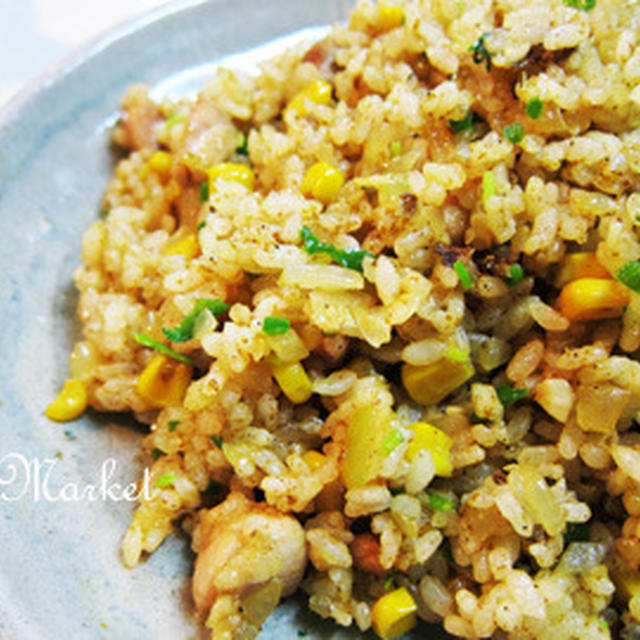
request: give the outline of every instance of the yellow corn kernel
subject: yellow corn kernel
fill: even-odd
[[[172,157],[170,153],[165,151],[156,151],[150,157],[147,164],[149,168],[163,177],[168,177],[172,162]]]
[[[164,254],[168,256],[171,255],[176,255],[180,254],[185,256],[189,260],[195,258],[200,252],[200,246],[196,234],[189,234],[173,242],[164,250]]]
[[[161,354],[156,354],[140,375],[137,384],[137,390],[141,397],[152,407],[159,408],[180,404],[183,399],[192,377],[192,367]]]
[[[326,460],[325,456],[321,453],[314,450],[309,450],[302,455],[303,459],[312,471],[314,471],[323,466]]]
[[[239,163],[221,163],[214,166],[208,170],[209,184],[209,192],[213,194],[216,190],[215,183],[219,179],[236,182],[244,186],[247,190],[252,191],[255,185],[255,176],[251,168]]]
[[[387,639],[395,638],[404,634],[416,626],[416,617],[417,605],[409,593],[405,588],[399,588],[379,598],[372,607],[371,614],[374,631],[380,638]]]
[[[562,314],[570,321],[579,321],[612,318],[620,316],[624,307],[628,305],[630,297],[628,288],[613,279],[582,278],[570,282],[564,286],[558,298],[557,303]]]
[[[405,16],[403,9],[399,6],[389,4],[385,2],[378,2],[378,26],[383,31],[389,31],[401,26],[404,22]]]
[[[296,404],[302,403],[309,399],[312,393],[312,387],[311,382],[303,366],[299,362],[272,366],[273,375],[286,397],[292,402]]]
[[[338,169],[327,163],[319,162],[311,166],[307,171],[300,187],[303,194],[317,199],[326,204],[334,198],[344,184],[344,178],[342,174]]]
[[[425,405],[435,405],[474,375],[474,368],[470,361],[457,362],[447,358],[443,358],[427,366],[418,366],[406,364],[402,368],[402,378],[404,386],[410,396],[415,402]]]
[[[332,85],[327,82],[322,80],[318,80],[309,85],[294,96],[287,106],[287,110],[293,110],[299,115],[305,115],[308,111],[306,102],[310,101],[316,104],[327,106],[331,104],[333,90]]]
[[[421,422],[411,424],[409,428],[414,429],[415,434],[413,439],[405,454],[406,459],[411,462],[420,450],[428,450],[432,456],[436,471],[436,475],[443,476],[450,476],[453,470],[450,451],[453,445],[453,441],[450,436],[441,430],[427,423]]]
[[[595,253],[589,252],[577,252],[565,256],[561,267],[556,278],[556,285],[559,289],[569,282],[583,278],[590,278],[611,279],[611,275],[607,270],[597,259]]]
[[[65,382],[61,391],[57,397],[45,410],[45,414],[49,419],[60,422],[64,422],[72,420],[82,414],[87,406],[87,392],[85,384],[80,380],[70,378]]]

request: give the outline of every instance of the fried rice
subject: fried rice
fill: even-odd
[[[71,379],[47,413],[56,420],[74,418],[87,404],[99,411],[131,412],[150,429],[143,441],[151,480],[122,542],[124,564],[132,568],[180,526],[191,535],[196,558],[192,591],[197,609],[213,640],[249,640],[282,598],[301,587],[313,612],[342,624],[396,638],[422,620],[441,623],[448,633],[464,638],[583,639],[640,638],[640,365],[636,358],[640,345],[640,4],[631,0],[412,0],[392,2],[359,2],[348,20],[311,48],[292,51],[264,63],[256,76],[220,68],[195,100],[152,101],[145,86],[128,90],[112,140],[125,151],[105,194],[102,215],[84,234],[82,264],[75,272],[83,335],[70,356]]]

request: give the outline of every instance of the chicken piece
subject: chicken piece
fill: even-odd
[[[121,146],[132,150],[153,149],[157,147],[154,130],[156,123],[162,118],[158,106],[149,98],[147,86],[137,85],[130,88],[124,96],[122,106],[122,115],[120,124],[113,132],[114,141]]]
[[[247,640],[256,636],[263,622],[279,602],[280,597],[292,594],[301,580],[306,566],[307,557],[304,530],[294,517],[283,514],[271,506],[254,503],[239,492],[232,492],[224,502],[206,513],[200,521],[194,533],[193,547],[197,554],[193,584],[193,595],[198,611],[209,612],[207,624],[213,631],[213,640]]]

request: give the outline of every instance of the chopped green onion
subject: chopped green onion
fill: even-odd
[[[616,279],[621,282],[629,288],[636,292],[640,292],[640,262],[636,261],[630,261],[623,266],[616,274]]]
[[[168,422],[168,431],[170,432],[174,432],[179,424],[180,424],[180,420],[172,420]]]
[[[198,224],[197,229],[198,232],[202,230],[206,225],[206,221],[203,220]]]
[[[384,456],[388,456],[405,440],[401,433],[398,429],[394,429],[386,435],[381,444],[380,453]]]
[[[496,390],[499,399],[504,406],[507,407],[528,396],[530,392],[528,388],[515,388],[505,385],[503,386],[499,386]]]
[[[166,345],[150,337],[138,332],[134,332],[133,337],[138,343],[146,347],[151,348],[164,355],[183,363],[192,365],[194,361],[190,357],[176,352]]]
[[[156,460],[163,456],[167,455],[164,451],[158,448],[154,448],[151,452],[151,455],[154,460]]]
[[[544,108],[544,104],[541,99],[536,97],[530,100],[526,106],[525,110],[527,115],[531,118],[535,120],[539,118],[542,113]]]
[[[196,301],[192,310],[183,320],[180,325],[171,329],[163,328],[164,335],[170,340],[175,343],[180,343],[185,342],[193,338],[194,328],[199,315],[205,311],[209,311],[216,317],[229,309],[230,305],[227,303],[218,299],[207,299],[203,298]]]
[[[274,317],[269,316],[264,318],[262,328],[263,332],[271,336],[275,336],[282,335],[288,332],[290,328],[290,321],[284,318]]]
[[[487,72],[490,72],[492,64],[491,61],[493,54],[488,51],[485,44],[485,40],[490,34],[487,32],[480,37],[469,49],[469,51],[474,53],[472,57],[475,64],[480,64],[484,61],[486,65]]]
[[[600,626],[606,631],[608,631],[610,627],[609,623],[605,620],[604,619],[600,621]]]
[[[448,360],[452,362],[459,363],[464,363],[469,361],[469,353],[467,350],[457,347],[452,347],[445,352],[444,357]]]
[[[524,127],[519,123],[514,123],[506,126],[503,130],[503,134],[505,138],[514,144],[517,144],[523,141],[522,140],[524,135]]]
[[[307,226],[301,227],[300,237],[305,251],[311,255],[320,253],[324,253],[330,256],[334,262],[353,270],[362,271],[362,263],[365,257],[369,256],[373,258],[373,254],[365,250],[341,250],[330,244],[320,241]]]
[[[390,155],[393,157],[396,157],[402,154],[402,142],[397,140],[390,143],[389,148]]]
[[[435,511],[446,512],[452,511],[455,507],[455,502],[451,499],[439,493],[435,492],[431,490],[427,490],[428,498],[428,503],[429,507]]]
[[[509,273],[508,282],[510,286],[516,286],[520,282],[521,282],[524,276],[524,271],[521,265],[517,264],[512,264],[509,269]]]
[[[470,289],[472,285],[472,279],[470,274],[468,270],[462,262],[459,259],[454,263],[453,267],[457,274],[459,278],[461,285],[465,291]]]
[[[210,436],[211,441],[213,442],[218,449],[222,449],[223,442],[224,440],[222,436],[218,435],[214,435]]]
[[[569,7],[575,8],[575,9],[587,12],[591,11],[596,5],[596,0],[564,0],[564,4]]]
[[[186,117],[185,115],[179,114],[172,114],[166,121],[165,123],[167,128],[169,129],[174,126],[174,125],[184,121]]]
[[[177,473],[166,473],[161,476],[156,482],[156,486],[160,488],[165,488],[173,486],[178,477]]]
[[[203,182],[202,182],[200,186],[199,197],[200,202],[204,202],[208,201],[209,197],[209,185],[207,181]]]
[[[484,171],[482,179],[482,190],[483,204],[486,209],[488,200],[493,196],[496,195],[496,188],[495,177],[491,171]]]
[[[473,130],[474,126],[475,114],[469,110],[466,114],[464,118],[460,120],[449,120],[449,127],[453,133],[460,133],[467,130]]]
[[[395,581],[400,572],[396,570],[392,570],[387,576],[384,582],[384,587],[385,591],[387,591],[391,589],[394,584]]]
[[[236,151],[238,154],[248,156],[248,137],[242,132],[238,132],[236,140]]]
[[[108,217],[110,213],[110,209],[105,208],[101,210],[101,215],[106,218]]]

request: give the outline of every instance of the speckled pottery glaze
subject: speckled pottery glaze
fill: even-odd
[[[99,203],[115,161],[108,144],[108,131],[115,118],[121,95],[132,82],[150,84],[157,94],[182,95],[196,91],[218,62],[245,67],[297,40],[318,38],[329,23],[345,18],[351,3],[343,0],[212,0],[171,3],[104,37],[51,72],[8,105],[0,115],[0,268],[1,348],[0,423],[0,531],[0,640],[64,639],[192,639],[202,637],[202,630],[194,621],[188,580],[193,559],[185,536],[172,536],[145,563],[128,572],[119,561],[119,544],[132,512],[133,502],[120,499],[114,482],[122,486],[137,480],[143,466],[137,447],[144,430],[127,417],[90,413],[64,426],[47,421],[42,412],[67,375],[67,357],[77,332],[72,271],[79,261],[82,233],[98,213]],[[303,629],[309,639],[360,638],[357,632],[342,630],[306,611],[303,595],[283,603],[266,623],[260,640],[296,638]],[[96,499],[56,500],[65,483],[79,487],[108,485],[111,492]],[[414,637],[444,638],[442,630],[430,633],[423,627]],[[105,483],[102,478],[107,460],[112,459],[113,473]],[[42,466],[39,479],[34,476],[38,461]]]

